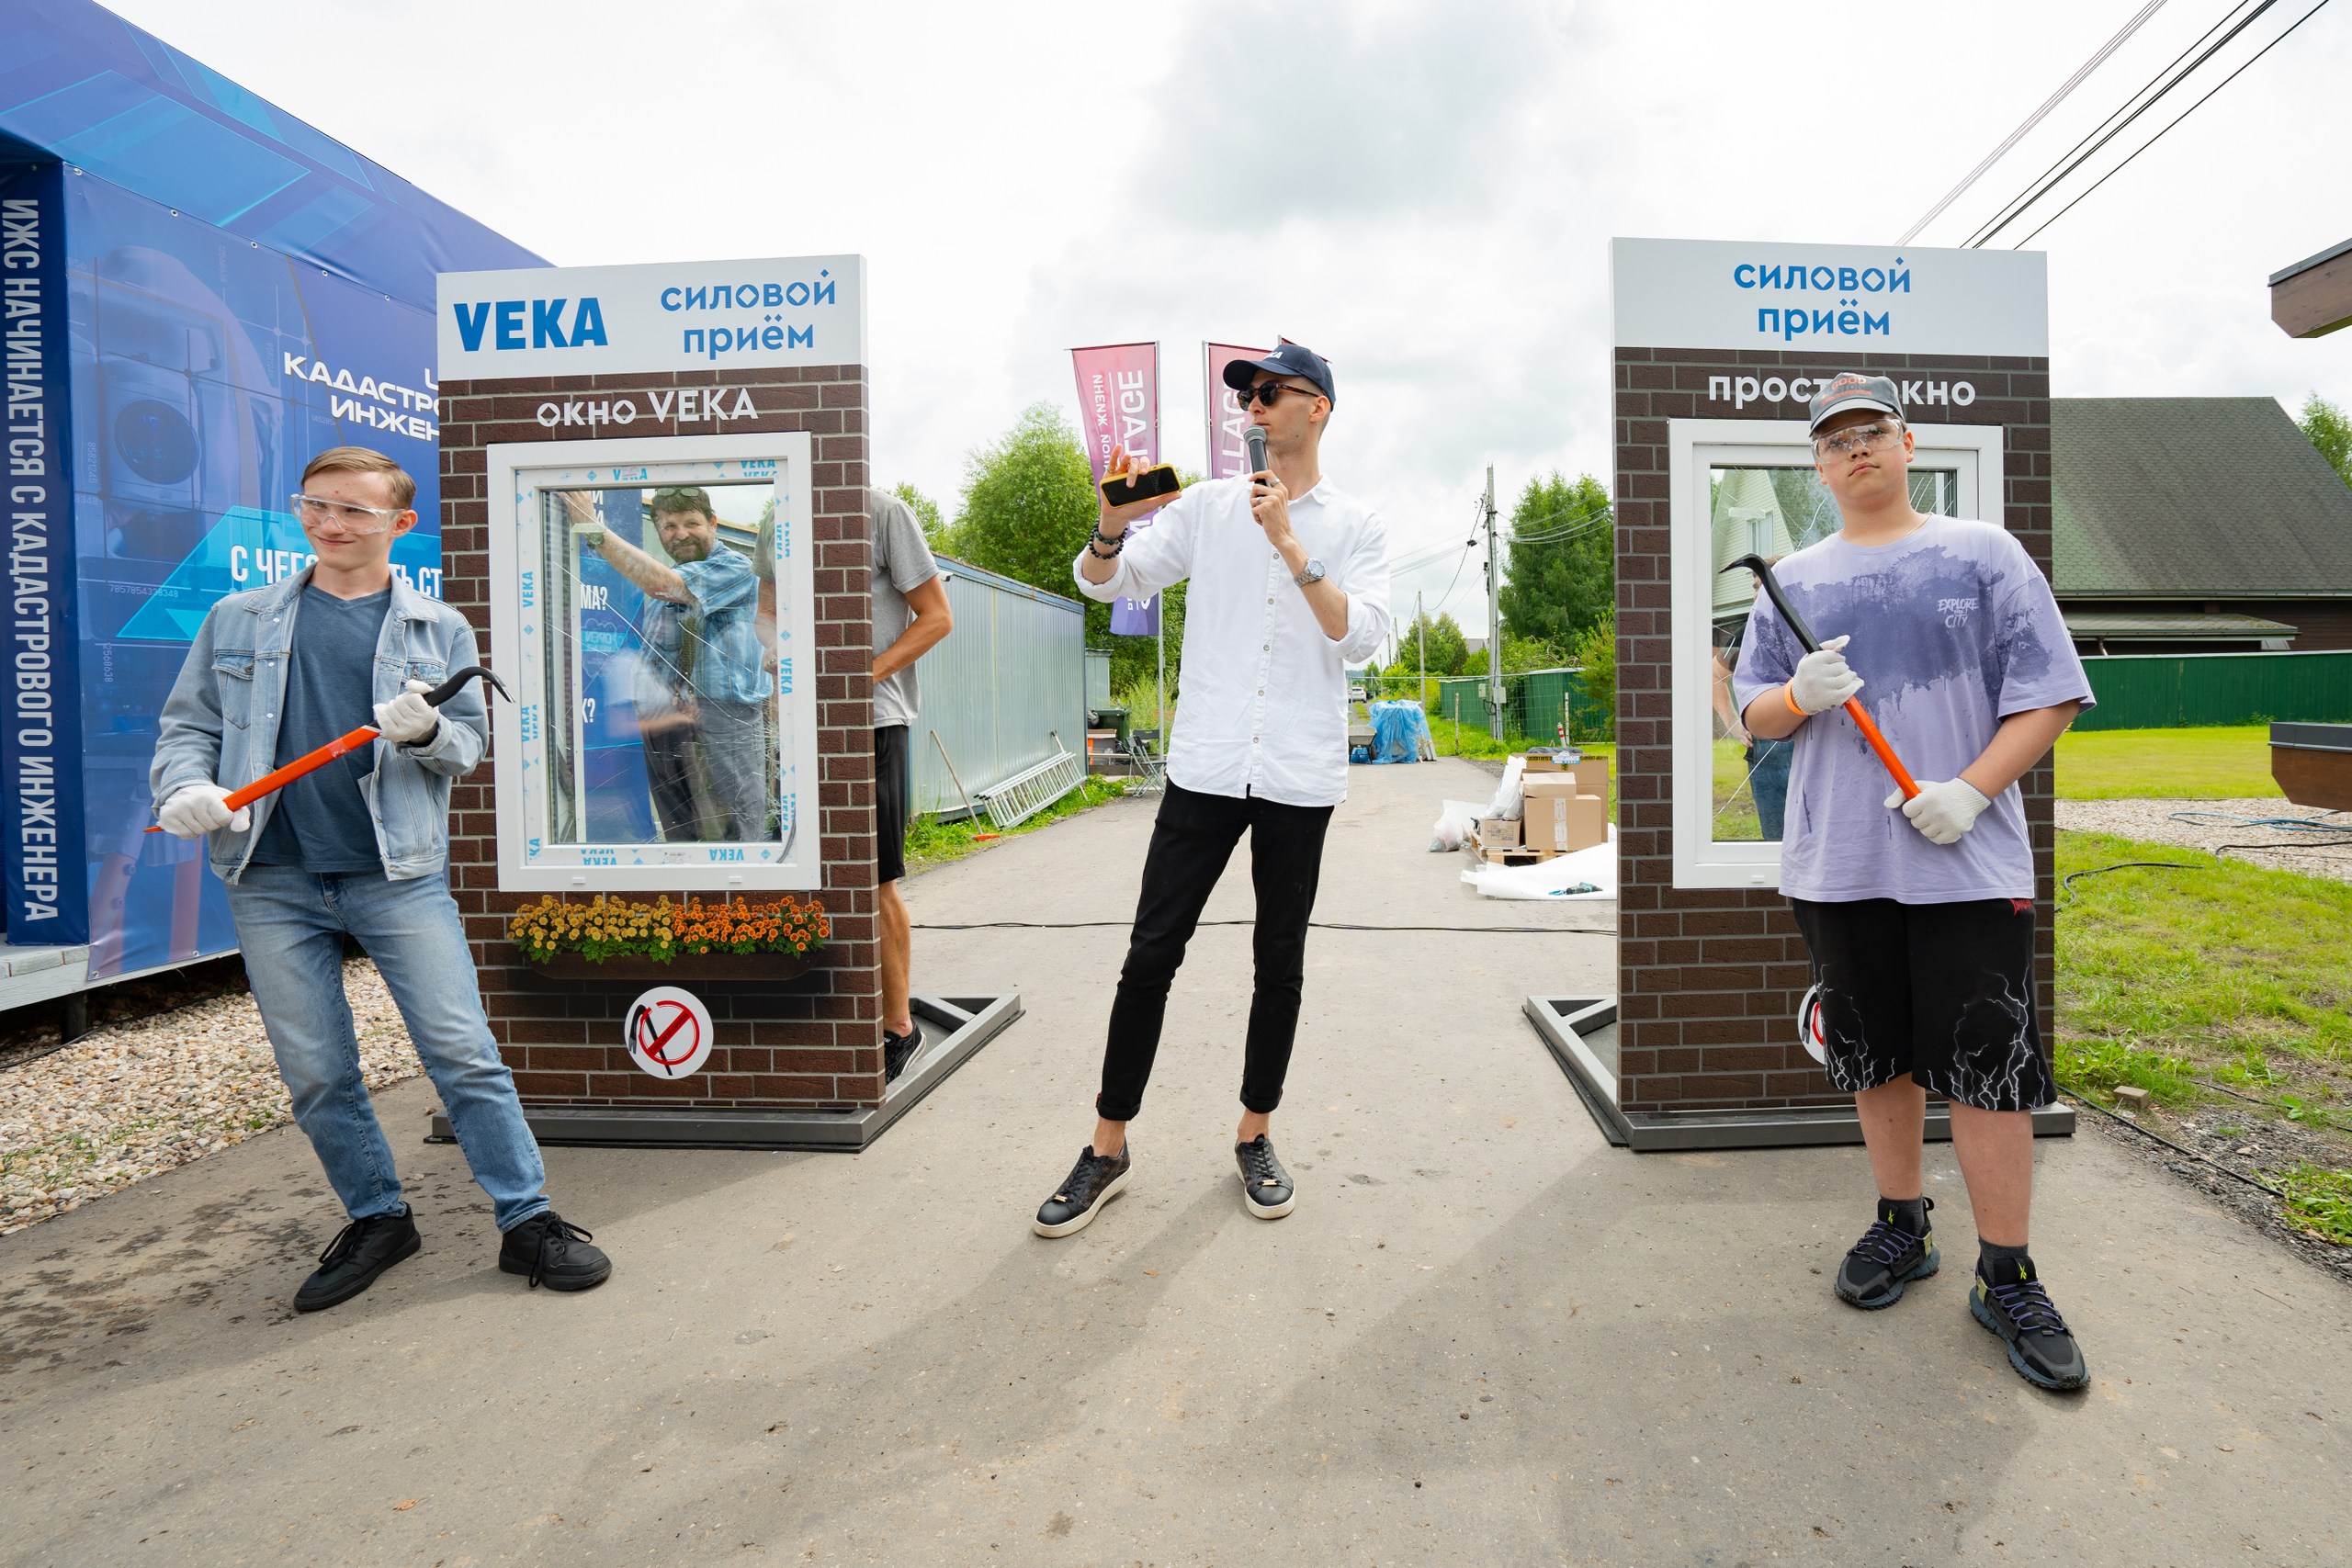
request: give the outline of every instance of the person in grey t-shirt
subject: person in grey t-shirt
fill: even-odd
[[[916,660],[952,632],[953,621],[944,580],[911,508],[889,491],[869,490],[873,568],[871,594],[875,655],[872,666],[878,860],[877,873],[886,1082],[899,1076],[922,1043],[910,1010],[911,941],[910,920],[897,885],[902,879],[911,765],[910,728],[920,708]]]
[[[1875,1217],[1833,1281],[1838,1297],[1866,1311],[1887,1307],[1940,1266],[1921,1180],[1926,1097],[1943,1095],[1980,1245],[1971,1315],[2005,1340],[2013,1369],[2044,1389],[2080,1389],[2089,1381],[2085,1359],[2027,1252],[2033,1164],[2031,1111],[2056,1099],[2056,1083],[2036,1014],[2036,869],[2018,782],[2094,697],[2046,580],[2019,543],[1996,525],[1917,513],[1907,489],[1915,442],[1893,381],[1850,372],[1817,383],[1809,422],[1817,473],[1840,507],[1841,531],[1780,561],[1774,575],[1792,608],[1824,641],[1809,653],[1769,599],[1756,601],[1733,682],[1747,730],[1760,740],[1793,739],[1781,884],[1810,953],[1815,985],[1798,1021],[1836,1087],[1852,1093],[1880,1198]],[[1842,705],[1857,696],[1915,777],[1916,795],[1895,790]]]

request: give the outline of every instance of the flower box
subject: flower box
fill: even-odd
[[[683,954],[666,962],[633,955],[616,955],[598,962],[578,953],[560,953],[545,960],[536,959],[518,947],[514,950],[515,961],[545,976],[563,979],[684,984],[695,981],[721,981],[780,984],[799,978],[815,966],[816,954],[797,955],[782,953]]]

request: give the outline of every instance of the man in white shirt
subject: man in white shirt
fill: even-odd
[[[1191,486],[1140,533],[1129,527],[1158,502],[1102,508],[1095,531],[1073,564],[1079,590],[1092,599],[1146,598],[1189,579],[1182,686],[1163,796],[1147,860],[1130,944],[1111,1014],[1093,1140],[1034,1223],[1039,1235],[1060,1236],[1083,1228],[1126,1183],[1133,1168],[1125,1125],[1136,1114],[1159,1040],[1169,989],[1204,907],[1243,831],[1249,831],[1255,897],[1254,982],[1235,1151],[1249,1213],[1270,1221],[1292,1212],[1295,1193],[1267,1132],[1282,1093],[1299,1012],[1305,947],[1329,819],[1347,791],[1346,663],[1367,659],[1389,634],[1389,570],[1384,527],[1374,513],[1323,479],[1317,453],[1334,405],[1330,367],[1305,347],[1287,342],[1264,360],[1233,362],[1225,376],[1266,436],[1269,471]],[[1119,449],[1111,458],[1113,475],[1139,475],[1146,464]]]

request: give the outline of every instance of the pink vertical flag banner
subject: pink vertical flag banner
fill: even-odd
[[[1160,462],[1158,354],[1156,342],[1072,348],[1082,429],[1094,482],[1099,486],[1105,476],[1114,448],[1122,446],[1151,466]],[[1157,595],[1146,602],[1121,598],[1114,602],[1111,629],[1116,635],[1152,636],[1159,629],[1159,603]],[[1148,517],[1132,526],[1148,526]]]
[[[1226,344],[1204,343],[1204,386],[1209,479],[1223,479],[1240,476],[1250,472],[1243,434],[1249,420],[1234,391],[1223,383],[1225,367],[1237,360],[1253,361],[1265,357],[1269,350]]]

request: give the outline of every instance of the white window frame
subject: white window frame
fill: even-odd
[[[1779,888],[1781,846],[1780,842],[1718,842],[1713,839],[1713,713],[1710,684],[1690,675],[1709,666],[1713,614],[1712,468],[1725,466],[1812,466],[1805,422],[1799,420],[1673,419],[1668,421],[1669,524],[1673,884],[1677,888]],[[1915,467],[1956,468],[1959,513],[2005,527],[2004,427],[1996,425],[1915,424]]]
[[[491,446],[486,452],[491,630],[497,664],[514,690],[515,703],[492,705],[500,890],[531,892],[815,890],[823,885],[818,744],[811,437],[805,431],[695,436],[643,436]],[[783,710],[779,726],[779,769],[786,743],[795,764],[779,781],[796,829],[787,858],[761,859],[762,846],[692,843],[550,845],[543,842],[547,808],[529,784],[546,762],[547,671],[541,668],[537,616],[523,602],[521,567],[537,563],[540,523],[537,494],[546,488],[642,488],[649,485],[739,483],[746,478],[773,478],[776,500],[775,586]]]

